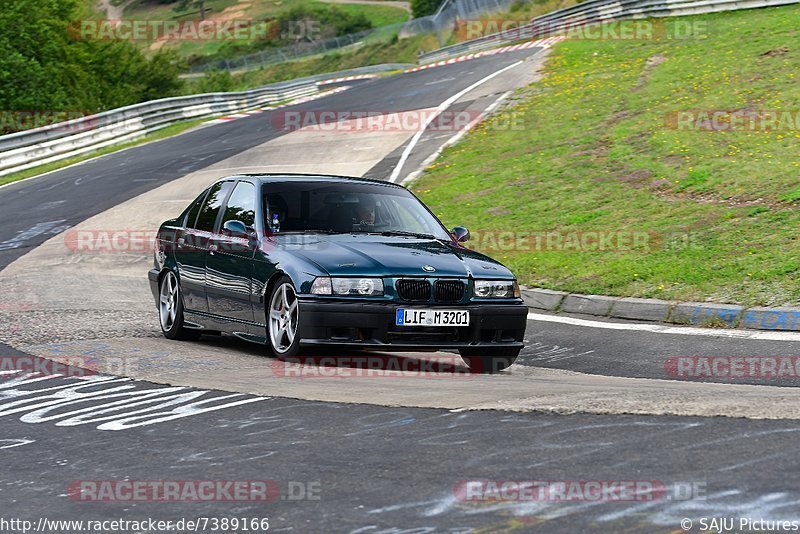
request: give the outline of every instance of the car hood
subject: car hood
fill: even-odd
[[[437,277],[514,278],[513,274],[502,264],[482,254],[462,247],[432,239],[359,235],[310,236],[285,235],[276,238],[276,245],[283,250],[315,264],[333,276],[430,276]]]

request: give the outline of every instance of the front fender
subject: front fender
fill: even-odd
[[[316,264],[297,256],[286,250],[272,249],[268,254],[264,254],[263,261],[258,261],[256,267],[256,277],[261,287],[254,287],[254,294],[259,294],[261,303],[265,301],[275,282],[278,278],[284,275],[290,278],[298,294],[305,294],[310,293],[310,289],[313,282],[318,276],[330,276],[327,272]]]

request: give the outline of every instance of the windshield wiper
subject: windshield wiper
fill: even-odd
[[[340,232],[331,230],[315,229],[308,229],[306,230],[298,230],[280,231],[275,235],[311,235],[315,234],[336,235],[348,232]]]
[[[378,235],[390,237],[398,236],[401,237],[411,237],[423,239],[428,239],[441,240],[433,235],[429,234],[406,231],[376,231],[362,230],[340,231],[325,229],[307,229],[305,230],[298,230],[279,232],[278,235],[301,234],[307,235],[312,234],[339,235],[355,234],[372,235]]]
[[[421,233],[405,231],[384,231],[380,232],[372,232],[384,236],[400,236],[413,237],[425,239],[437,239],[436,237],[430,234]]]

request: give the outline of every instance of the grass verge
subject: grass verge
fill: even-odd
[[[619,40],[571,40],[558,45],[549,59],[544,80],[528,88],[517,101],[447,150],[414,186],[415,191],[450,225],[463,224],[477,230],[473,246],[506,262],[525,284],[575,292],[685,300],[707,300],[754,305],[797,304],[800,300],[800,209],[800,124],[790,122],[772,130],[703,131],[688,125],[677,129],[669,118],[684,110],[775,111],[797,117],[800,110],[800,85],[796,77],[800,61],[799,6],[791,6],[680,18],[695,30],[695,36],[683,39]],[[630,244],[610,243],[609,250],[591,250],[593,232],[640,234],[648,237],[632,251]]]
[[[372,24],[374,28],[377,28],[394,24],[404,22],[410,18],[409,13],[402,9],[391,6],[357,4],[337,3],[336,6],[343,11],[353,16],[364,15]]]

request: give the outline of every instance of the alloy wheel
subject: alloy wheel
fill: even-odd
[[[271,344],[274,351],[279,354],[286,354],[293,345],[297,332],[299,310],[297,297],[291,283],[285,281],[273,292],[269,308],[269,332]]]

